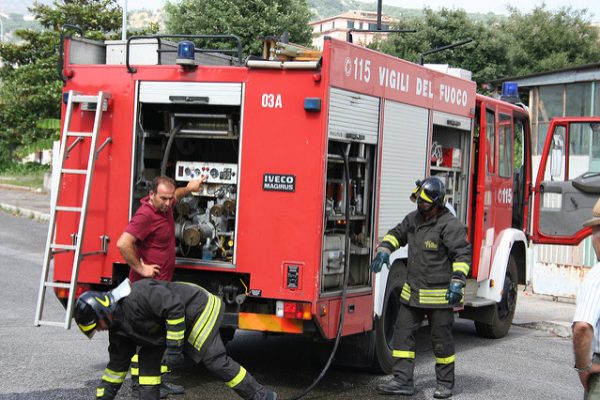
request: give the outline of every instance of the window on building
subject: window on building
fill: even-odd
[[[538,116],[538,121],[543,122],[550,121],[552,117],[559,117],[563,116],[563,103],[564,85],[551,85],[547,86],[543,86],[539,87]]]
[[[549,122],[538,122],[537,127],[537,136],[536,134],[537,139],[536,146],[536,155],[540,155],[542,153],[544,145],[546,140],[547,134],[547,132],[549,128]]]
[[[564,96],[564,85],[549,85],[547,86],[541,86],[537,88],[537,100],[534,114],[536,119],[531,122],[534,126],[534,154],[540,155],[547,135],[547,131],[551,118],[563,116]]]
[[[589,171],[600,172],[600,127],[596,124],[591,124],[586,127],[592,139],[591,142],[591,155],[590,166]]]
[[[354,21],[347,21],[347,28],[350,29],[354,29]]]
[[[323,30],[323,24],[320,24],[319,29],[320,27],[320,32],[324,31]]]
[[[335,27],[335,21],[332,21],[332,29],[336,28]]]
[[[591,108],[591,92],[592,86],[591,82],[586,82],[582,83],[566,84],[566,99],[567,99],[565,107],[566,110],[565,115],[570,116],[590,116],[592,111]]]
[[[507,178],[512,176],[512,158],[513,154],[512,137],[512,121],[510,115],[500,113],[499,118],[499,128],[498,126],[499,139],[498,143],[499,147],[499,176]]]
[[[382,24],[381,26],[381,30],[384,31],[388,31],[389,29],[389,25],[387,24]]]
[[[377,30],[377,24],[375,23],[369,23],[368,25],[368,29],[371,30]]]
[[[590,132],[584,125],[580,124],[571,124],[569,132],[569,153],[572,155],[589,155],[590,149]]]
[[[595,81],[597,82],[593,82],[594,94],[594,111],[593,115],[600,115],[600,81]]]

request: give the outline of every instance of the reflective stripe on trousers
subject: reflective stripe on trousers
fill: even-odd
[[[435,371],[437,383],[449,388],[454,387],[454,370],[455,360],[454,341],[452,335],[452,328],[454,317],[452,309],[431,309],[409,306],[401,302],[394,330],[393,351],[394,358],[393,373],[396,381],[403,385],[414,386],[414,357],[416,345],[415,336],[425,316],[428,316],[434,355],[436,359]]]

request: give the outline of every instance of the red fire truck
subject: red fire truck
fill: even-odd
[[[402,284],[393,267],[373,275],[369,268],[377,242],[415,206],[408,199],[417,179],[434,174],[446,182],[448,202],[466,225],[473,248],[473,262],[461,316],[474,320],[479,335],[495,338],[507,335],[515,310],[518,283],[524,283],[527,258],[531,164],[530,123],[525,108],[476,94],[476,83],[462,76],[421,66],[342,41],[327,39],[319,55],[290,44],[271,43],[262,59],[246,59],[210,50],[194,51],[188,40],[178,46],[161,35],[124,41],[96,42],[76,37],[65,38],[61,74],[65,80],[63,96],[63,127],[55,181],[55,195],[35,322],[70,327],[73,302],[83,290],[107,290],[122,281],[129,272],[115,244],[154,177],[165,174],[181,185],[197,176],[209,176],[202,192],[186,197],[175,206],[177,259],[175,279],[196,282],[221,297],[227,308],[222,333],[231,335],[236,329],[310,335],[329,340],[341,332],[342,342],[354,349],[340,354],[348,363],[373,365],[389,373],[392,362],[390,343]],[[66,307],[65,321],[52,322],[42,319],[46,291],[50,287]],[[404,263],[408,254],[404,247],[392,255],[393,263]],[[213,37],[219,44],[232,37]]]

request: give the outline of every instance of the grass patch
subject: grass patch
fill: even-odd
[[[0,184],[7,184],[38,189],[43,189],[43,184],[44,174],[49,171],[49,166],[35,163],[28,163],[24,164],[12,164],[0,166]]]

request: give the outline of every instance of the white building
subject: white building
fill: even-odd
[[[348,33],[351,29],[362,30],[377,30],[377,12],[363,11],[353,10],[338,15],[309,23],[313,30],[313,47],[320,49],[323,47],[323,38],[326,36],[341,40],[347,40]],[[376,37],[383,38],[387,37],[388,33],[383,31],[390,30],[390,25],[397,20],[386,16],[382,16],[381,23],[381,28],[382,32],[352,32],[353,43],[364,45],[370,44]]]

